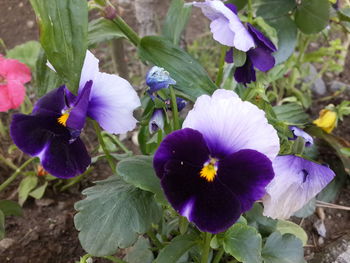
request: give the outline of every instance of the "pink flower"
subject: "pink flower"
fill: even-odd
[[[31,73],[29,68],[24,64],[16,60],[12,59],[5,59],[0,53],[0,112],[2,112],[19,107],[23,101],[25,96],[25,89],[24,84],[31,80]]]

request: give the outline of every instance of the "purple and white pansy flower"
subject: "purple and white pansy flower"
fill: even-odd
[[[275,173],[275,177],[267,187],[267,194],[263,197],[264,211],[264,215],[273,218],[287,219],[300,209],[321,191],[327,184],[331,182],[335,175],[333,171],[326,166],[310,161],[298,156],[290,155],[276,157],[273,161],[273,168]]]
[[[168,200],[175,210],[192,222],[201,230],[213,233],[217,233],[225,230],[235,223],[241,214],[251,208],[254,202],[265,196],[265,188],[274,177],[272,161],[279,152],[280,145],[276,130],[268,123],[264,112],[251,103],[242,101],[234,92],[220,89],[214,92],[213,96],[204,95],[200,96],[184,121],[182,129],[169,134],[162,142],[154,157],[154,167],[157,175],[160,179],[162,187]]]
[[[64,86],[54,89],[37,101],[31,114],[14,114],[10,129],[11,136],[15,144],[24,152],[30,155],[39,157],[44,169],[54,176],[61,178],[70,178],[83,173],[90,164],[91,160],[84,144],[79,136],[85,124],[86,118],[90,117],[98,122],[102,128],[111,133],[124,133],[135,128],[137,120],[133,116],[133,111],[140,106],[140,101],[135,91],[127,81],[117,76],[99,72],[98,61],[89,50],[86,55],[81,75],[79,91],[77,97]]]
[[[313,140],[312,136],[311,136],[307,133],[301,129],[295,126],[290,126],[289,128],[292,132],[293,133],[293,137],[288,139],[292,140],[296,140],[298,137],[302,137],[303,138],[305,142],[305,146],[308,147],[312,146],[314,144],[314,140]]]

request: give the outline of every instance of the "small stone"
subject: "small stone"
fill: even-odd
[[[317,220],[314,224],[314,228],[316,229],[318,234],[322,237],[326,237],[326,228],[323,220]]]
[[[329,219],[332,219],[332,216],[330,215],[329,214],[327,218]]]
[[[19,8],[22,8],[24,6],[23,2],[20,2],[18,5]]]
[[[27,27],[29,28],[33,28],[35,24],[34,21],[30,20],[29,19],[26,23]]]
[[[338,81],[332,81],[330,84],[330,90],[334,92],[337,91],[338,91],[345,88],[346,89],[350,89],[350,86],[348,84]]]
[[[308,76],[304,78],[304,81],[311,84],[311,88],[316,94],[320,95],[324,95],[326,92],[326,85],[322,78],[321,79],[318,75],[317,69],[311,64],[307,64],[304,69],[309,71],[309,75]]]
[[[342,217],[342,214],[341,213],[337,213],[336,216],[340,218]]]
[[[15,240],[10,238],[5,238],[1,240],[0,243],[0,248],[1,250],[5,250],[12,246],[15,242]]]
[[[44,199],[39,199],[35,200],[35,204],[40,207],[46,207],[52,205],[55,201],[52,199],[46,198],[42,198]]]
[[[68,203],[63,201],[59,201],[58,204],[58,206],[57,206],[60,211],[61,209],[61,211],[66,209],[67,208],[69,204]]]
[[[322,246],[324,243],[324,238],[320,236],[318,239],[318,245]]]
[[[49,227],[50,230],[53,230],[55,228],[55,224],[50,224]]]

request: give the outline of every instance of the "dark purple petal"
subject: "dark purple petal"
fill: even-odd
[[[65,95],[66,103],[68,107],[72,107],[74,106],[74,102],[76,101],[77,96],[72,93],[71,93],[69,89],[65,88]]]
[[[218,180],[212,182],[208,182],[199,175],[201,167],[193,166],[189,163],[176,160],[170,160],[165,166],[165,173],[161,181],[162,187],[169,202],[181,215],[185,216],[192,222],[202,231],[214,233],[222,232],[231,226],[239,217],[241,213],[240,203],[233,193]]]
[[[225,6],[229,8],[231,11],[237,15],[237,9],[235,5],[231,3],[225,3]]]
[[[153,163],[156,173],[159,178],[162,178],[164,174],[164,168],[167,162],[171,160],[176,160],[182,162],[187,163],[192,166],[202,168],[204,163],[209,159],[209,152],[203,137],[201,133],[195,130],[189,128],[185,128],[171,133],[172,134],[167,135],[160,145],[155,154]]]
[[[62,111],[63,110],[67,108],[66,102],[65,99],[65,86],[61,86],[61,87],[55,89],[51,91],[38,100],[34,106],[32,114],[35,115],[57,116],[61,115]]]
[[[254,66],[255,67],[261,71],[265,72],[269,70],[274,67],[275,63],[275,59],[272,55],[270,51],[264,48],[258,47],[254,49],[248,51],[247,56],[248,54],[249,58]]]
[[[169,73],[162,68],[155,66],[153,66],[149,71],[146,76],[146,83],[150,88],[149,92],[152,93],[164,88],[168,88],[169,85],[175,85],[176,81],[170,77]]]
[[[69,116],[66,123],[67,127],[68,127],[74,130],[80,131],[84,127],[88,108],[91,89],[93,83],[92,81],[88,81],[80,92],[80,93],[77,98],[72,109],[69,114]]]
[[[274,44],[268,38],[264,36],[264,34],[251,25],[252,24],[247,23],[249,33],[253,36],[257,46],[260,47],[262,47],[268,49],[272,52],[278,51],[277,50]]]
[[[236,68],[234,75],[235,79],[238,83],[243,83],[244,85],[251,82],[255,82],[256,80],[256,74],[253,65],[250,61],[248,57],[244,65],[241,67]]]
[[[227,63],[233,63],[233,48],[231,48],[226,52],[225,61]]]
[[[268,157],[258,151],[246,149],[247,150],[241,150],[228,156],[222,160],[219,161],[218,172],[218,178],[220,182],[233,192],[235,196],[239,199],[241,206],[241,213],[251,209],[254,203],[265,195],[265,188],[274,177],[274,173],[271,162]]]

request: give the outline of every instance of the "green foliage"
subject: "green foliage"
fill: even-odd
[[[282,235],[287,234],[292,234],[294,235],[301,240],[303,245],[306,245],[307,241],[308,238],[306,233],[303,228],[296,224],[292,222],[283,220],[278,220],[276,230],[280,232]]]
[[[22,216],[23,214],[23,212],[21,206],[16,202],[9,200],[0,200],[0,210],[3,212],[4,216]]]
[[[284,122],[288,125],[304,125],[310,122],[310,118],[309,117],[305,112],[301,105],[300,105],[296,103],[287,103],[289,104],[285,104],[273,107],[274,112],[276,113],[277,119],[278,119]]]
[[[296,4],[295,0],[278,0],[280,1],[272,0],[255,0],[257,1],[253,1],[253,5],[257,10],[257,14],[258,16],[262,16],[264,19],[268,19],[280,17],[288,14],[288,12],[294,9],[296,5]]]
[[[186,94],[191,100],[195,101],[197,97],[203,94],[210,94],[217,88],[201,65],[187,53],[164,38],[155,36],[148,36],[143,38],[142,39],[139,48],[139,54],[142,59],[160,67],[162,67],[169,72],[173,79],[175,79],[177,83],[175,88]]]
[[[236,67],[240,67],[244,65],[246,61],[247,56],[246,53],[235,48],[233,48],[233,56],[234,64]]]
[[[36,67],[36,62],[38,58],[39,54],[41,50],[41,46],[39,42],[35,41],[29,41],[25,43],[17,46],[7,52],[6,56],[9,58],[16,59],[25,64],[33,71],[35,71]]]
[[[139,189],[125,182],[117,177],[113,176],[105,180],[96,182],[95,186],[86,189],[82,192],[87,198],[75,204],[75,208],[78,212],[74,218],[75,226],[79,232],[79,239],[82,246],[88,253],[97,256],[104,256],[116,253],[118,247],[125,248],[130,246],[135,243],[139,235],[148,231],[152,223],[156,223],[160,220],[161,212],[160,208],[154,201],[153,194]]]
[[[0,240],[4,238],[5,236],[5,217],[4,213],[0,210]]]
[[[268,235],[272,233],[276,230],[277,224],[277,220],[274,220],[268,217],[266,217],[262,215],[263,211],[263,209],[261,205],[257,203],[255,203],[252,209],[245,213],[245,217],[247,220],[249,225],[254,227],[258,229],[259,233],[260,233],[264,236]]]
[[[161,250],[158,256],[155,261],[155,263],[177,263],[180,258],[193,247],[199,244],[198,236],[194,234],[187,234],[183,235],[180,235],[176,237],[165,247]]]
[[[88,8],[86,0],[30,0],[31,3],[37,16],[40,28],[40,41],[42,46],[46,53],[48,59],[60,76],[68,86],[71,91],[76,94],[79,87],[80,76],[87,48],[88,16]]]
[[[46,182],[42,185],[38,187],[29,193],[30,196],[36,199],[41,199],[43,196],[45,192],[46,188],[48,184],[48,181],[44,181]]]
[[[28,175],[30,176],[26,176],[20,183],[18,190],[18,201],[21,206],[22,206],[27,199],[30,193],[37,185],[38,181],[38,177],[35,175]]]
[[[153,254],[150,249],[151,248],[150,244],[148,240],[141,236],[140,236],[136,243],[131,247],[127,250],[127,253],[123,259],[124,260],[129,263],[149,263],[153,262],[154,258]]]
[[[324,29],[328,25],[330,5],[329,0],[303,0],[300,6],[298,6],[295,16],[295,21],[298,27],[303,33],[308,34],[312,34],[317,33]]]
[[[114,39],[122,38],[126,38],[125,34],[121,31],[119,27],[112,21],[104,18],[99,18],[93,20],[89,22],[88,27],[88,45],[91,46],[99,43],[108,41]]]
[[[301,218],[305,218],[310,216],[315,213],[316,207],[316,198],[312,198],[311,200],[300,209],[296,212],[295,212],[294,216]]]
[[[185,6],[185,2],[182,0],[172,0],[171,3],[170,7],[166,16],[162,31],[164,36],[174,44],[178,44],[180,40],[181,35],[188,22],[191,12],[192,6],[189,5]]]

